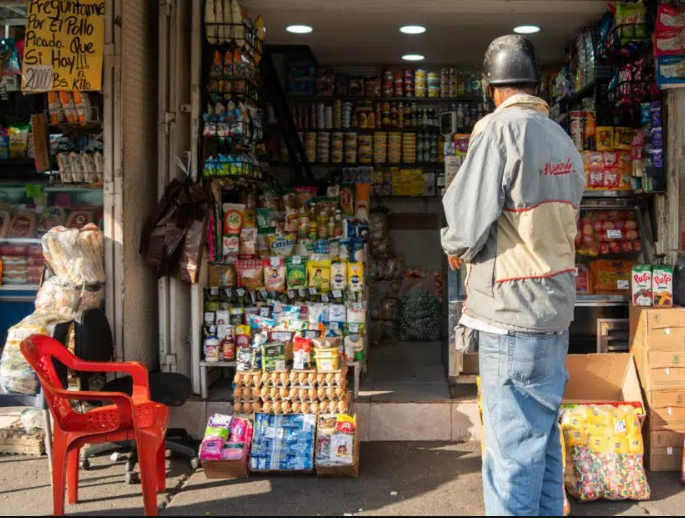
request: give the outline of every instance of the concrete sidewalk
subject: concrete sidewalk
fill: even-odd
[[[172,459],[167,475],[169,491],[159,497],[161,514],[168,516],[225,515],[289,516],[318,515],[380,515],[384,516],[435,515],[470,516],[483,514],[480,473],[480,456],[477,444],[416,443],[362,443],[362,468],[360,479],[318,479],[313,476],[288,477],[284,476],[254,477],[241,481],[207,480],[202,471],[191,473],[187,461]],[[95,460],[91,471],[81,472],[81,504],[66,509],[68,515],[142,515],[141,487],[125,485],[122,462],[114,464],[107,456]],[[34,459],[22,457],[0,457],[0,515],[51,515],[51,491],[46,459]],[[685,505],[685,488],[681,485],[679,473],[651,475],[653,500],[645,503],[599,503],[574,506],[574,516],[610,516],[681,515]]]

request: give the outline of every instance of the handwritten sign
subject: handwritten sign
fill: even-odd
[[[104,39],[105,0],[30,0],[28,5],[22,78],[22,91],[27,92],[64,91],[86,91],[101,90],[102,78]]]

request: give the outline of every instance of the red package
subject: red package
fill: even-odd
[[[588,173],[587,184],[588,188],[595,189],[604,188],[604,172],[599,170],[590,170]]]
[[[672,30],[654,34],[654,51],[656,56],[677,55],[685,53],[685,38],[682,30]]]
[[[681,30],[685,29],[685,7],[677,7],[666,5],[659,5],[657,11],[656,30],[657,34],[667,31]]]
[[[603,179],[603,187],[608,189],[617,188],[619,185],[619,175],[617,169],[612,169],[604,172]]]
[[[237,282],[238,286],[250,290],[256,290],[264,288],[264,269],[262,260],[241,260],[236,262]]]

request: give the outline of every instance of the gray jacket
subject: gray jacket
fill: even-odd
[[[575,254],[576,220],[585,185],[583,161],[570,138],[559,125],[549,119],[547,104],[540,98],[527,95],[517,95],[510,98],[476,126],[466,159],[442,200],[448,227],[442,230],[442,245],[445,253],[462,258],[468,265],[466,314],[501,328],[515,331],[552,332],[566,330],[572,320],[576,297],[575,282]]]

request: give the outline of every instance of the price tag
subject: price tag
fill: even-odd
[[[609,229],[611,230],[607,230],[607,238],[610,239],[622,239],[622,234],[621,230],[615,229]]]
[[[617,286],[618,290],[628,290],[630,287],[630,281],[626,280],[618,280],[617,282]]]
[[[299,288],[298,291],[300,297],[304,297],[306,296],[306,292],[305,288]]]
[[[353,309],[363,309],[363,303],[359,302],[354,302],[352,305]]]
[[[355,323],[349,323],[348,326],[349,330],[351,333],[355,333],[359,332],[359,324]]]
[[[317,295],[317,288],[313,287],[312,286],[309,290],[310,294],[314,296]]]
[[[287,295],[289,299],[293,299],[295,297],[295,293],[294,290],[288,290]]]
[[[300,264],[302,263],[302,259],[301,256],[292,256],[291,260],[292,264]]]
[[[326,303],[329,302],[329,298],[327,294],[322,294],[321,297],[322,302]]]
[[[336,290],[338,289],[332,291],[332,293],[333,297],[337,299],[342,298],[342,294],[341,290]]]
[[[236,290],[236,294],[240,297],[244,296],[245,292],[246,291],[242,288],[237,288]]]
[[[36,198],[42,196],[43,192],[43,186],[39,184],[27,184],[25,187],[25,192],[27,197],[32,198]]]

